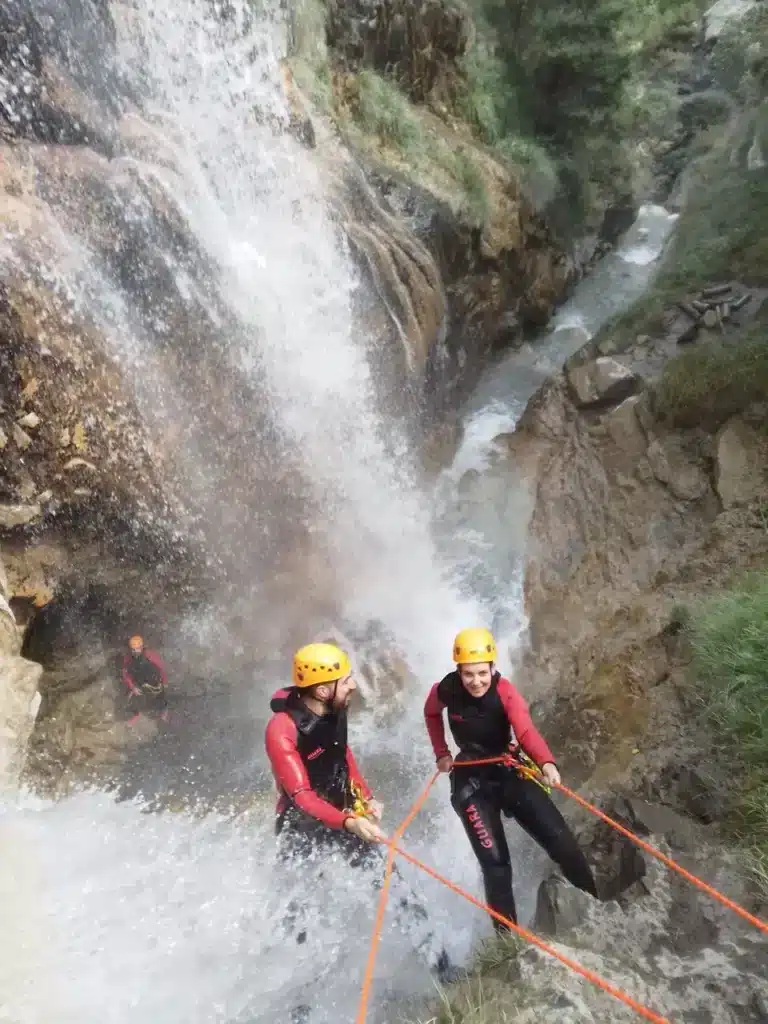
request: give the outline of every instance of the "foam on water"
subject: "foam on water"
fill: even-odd
[[[162,189],[182,213],[217,276],[215,284],[227,312],[238,325],[227,350],[232,368],[265,387],[280,445],[303,465],[312,485],[306,517],[335,559],[334,587],[346,622],[363,629],[375,620],[392,646],[404,652],[419,685],[401,696],[396,722],[374,736],[370,716],[356,715],[351,733],[364,763],[367,743],[382,768],[374,782],[389,804],[389,827],[400,817],[433,765],[420,714],[426,686],[446,669],[453,632],[488,617],[482,596],[457,586],[453,566],[442,561],[433,541],[431,497],[420,489],[404,433],[377,412],[379,397],[352,314],[353,297],[361,285],[342,237],[329,214],[313,157],[280,128],[288,121],[279,75],[286,35],[280,13],[267,9],[258,18],[245,0],[229,2],[222,18],[206,0],[179,0],[170,6],[137,0],[120,23],[119,56],[175,167],[133,159],[138,174]],[[2,916],[1,1012],[16,1024],[152,1020],[156,1024],[275,1021],[311,992],[317,1024],[348,1016],[355,1005],[374,901],[363,873],[325,865],[326,878],[275,864],[271,808],[241,821],[143,813],[143,805],[88,791],[53,804],[27,800],[1,808],[6,854],[0,876],[10,893],[12,870],[23,864],[23,884]],[[167,420],[184,422],[185,407],[174,400],[172,379],[145,377],[152,358],[151,338],[139,335],[124,295],[109,281],[74,224],[64,224],[76,268],[51,268],[63,293],[99,321],[136,388],[150,423],[155,398]],[[444,944],[461,958],[487,924],[481,915],[406,867],[431,916],[408,937],[391,931],[382,949],[377,997],[431,989],[426,960],[413,952],[431,936],[431,951]],[[478,874],[442,783],[410,840],[417,851],[479,893]],[[290,899],[300,899],[315,924],[302,947],[282,929]],[[192,444],[186,448],[190,486],[200,491],[212,486]],[[269,694],[284,678],[264,679],[252,696],[262,718]],[[196,287],[169,252],[165,258],[185,294]]]

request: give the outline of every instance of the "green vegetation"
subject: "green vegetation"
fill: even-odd
[[[402,162],[415,180],[445,177],[453,183],[453,192],[458,193],[460,211],[471,221],[481,225],[487,220],[490,210],[490,201],[482,172],[473,158],[472,146],[452,145],[444,138],[430,130],[428,113],[415,106],[393,82],[365,68],[356,76],[357,94],[348,117],[340,115],[340,124],[351,142],[376,140]]]
[[[527,944],[515,935],[491,938],[481,945],[474,957],[465,979],[451,985],[449,990],[441,991],[439,1000],[426,1014],[422,1014],[411,1024],[513,1024],[519,1013],[534,996],[518,978],[517,957]],[[514,986],[514,1000],[510,1002],[510,984]]]
[[[745,579],[740,586],[702,604],[692,611],[688,627],[695,655],[695,667],[707,713],[720,732],[723,742],[743,765],[745,779],[734,779],[734,789],[738,795],[734,809],[734,827],[751,851],[757,877],[768,896],[768,574],[760,573]]]
[[[358,74],[359,97],[354,113],[355,120],[366,134],[378,136],[381,141],[394,147],[411,160],[418,160],[423,152],[425,141],[423,128],[412,104],[396,85],[375,72],[365,69]]]
[[[635,0],[623,7],[622,18],[618,31],[618,42],[638,61],[646,61],[658,57],[663,51],[684,46],[695,39],[699,17],[709,4],[695,0]]]
[[[635,0],[628,4],[612,0],[584,0],[576,5],[558,0],[470,0],[477,27],[474,45],[464,61],[465,82],[456,107],[484,141],[514,163],[521,148],[534,146],[546,159],[546,173],[541,176],[542,158],[539,154],[534,164],[522,163],[525,178],[532,169],[540,190],[546,180],[545,196],[553,218],[567,232],[577,231],[600,195],[631,195],[640,142],[669,130],[679,103],[673,86],[665,83],[669,49],[684,45],[694,36],[704,4],[703,0]]]
[[[701,425],[713,430],[754,402],[768,399],[768,324],[760,323],[744,333],[738,342],[728,345],[713,343],[696,345],[668,362],[656,390],[656,410],[658,417],[673,426],[686,427]]]
[[[763,228],[768,221],[768,179],[761,169],[750,170],[747,156],[756,134],[768,142],[768,23],[768,10],[761,10],[723,36],[713,55],[720,82],[745,104],[744,113],[734,126],[715,126],[701,133],[692,153],[696,161],[689,173],[686,203],[655,282],[635,304],[603,328],[596,340],[598,348],[603,339],[610,339],[614,351],[623,350],[638,333],[653,333],[661,328],[661,313],[687,292],[734,277],[750,285],[768,282],[768,236]],[[687,359],[694,363],[697,357],[692,353]]]
[[[317,109],[325,113],[330,113],[334,105],[331,82],[328,48],[326,42],[326,24],[327,10],[324,0],[293,0],[290,21],[290,49],[292,54],[291,67],[299,87]]]
[[[465,194],[464,207],[480,221],[489,207],[476,155],[478,145],[490,147],[498,160],[517,169],[539,208],[547,208],[552,222],[566,234],[577,233],[604,197],[630,196],[639,143],[673,122],[677,101],[672,88],[663,82],[667,49],[684,44],[693,31],[704,0],[583,0],[577,5],[564,0],[471,0],[467,8],[474,23],[471,46],[442,92],[431,114],[457,116],[471,129],[477,141],[456,160],[437,150],[426,107],[412,103],[394,79],[397,72],[368,67],[348,79],[333,74],[336,57],[327,48],[325,31],[328,13],[325,0],[292,0],[291,64],[298,83],[317,108],[331,114],[347,136],[373,138],[407,166],[424,167],[434,159]]]

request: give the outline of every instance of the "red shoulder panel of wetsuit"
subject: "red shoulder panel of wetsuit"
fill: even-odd
[[[540,766],[549,762],[555,763],[555,759],[547,743],[533,724],[526,701],[509,680],[503,677],[499,679],[497,691],[509,721],[514,731],[516,739],[525,752]]]
[[[442,712],[443,712],[444,706],[439,697],[438,692],[439,683],[435,683],[429,692],[424,705],[424,715],[426,726],[433,748],[436,760],[451,754],[447,745]]]
[[[346,758],[349,774],[352,781],[361,787],[364,799],[371,799],[372,795],[372,791],[362,774],[357,764],[351,748],[347,745]]]
[[[274,776],[280,786],[297,807],[331,828],[341,830],[348,815],[336,808],[313,791],[303,762],[297,748],[297,727],[290,715],[280,712],[272,717],[267,726],[265,734],[266,748]]]

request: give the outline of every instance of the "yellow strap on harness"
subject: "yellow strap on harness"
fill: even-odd
[[[364,796],[362,787],[356,782],[350,781],[349,786],[352,797],[352,806],[346,809],[358,817],[363,817],[372,818],[373,816],[370,811],[368,803]]]
[[[533,781],[543,789],[547,794],[551,794],[552,789],[544,780],[544,776],[538,766],[520,747],[512,754],[518,763],[518,770],[519,774]]]

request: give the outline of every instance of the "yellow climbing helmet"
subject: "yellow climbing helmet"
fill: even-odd
[[[471,628],[460,631],[455,638],[453,648],[453,660],[458,665],[485,662],[494,662],[497,657],[497,652],[494,638],[489,630],[482,628]]]
[[[300,688],[313,686],[321,683],[337,681],[347,675],[351,670],[349,658],[341,649],[332,644],[324,643],[312,643],[299,649],[295,654],[293,660],[293,684]]]

